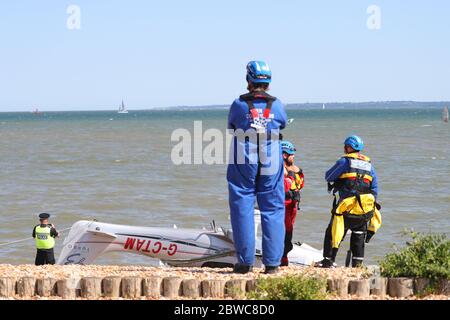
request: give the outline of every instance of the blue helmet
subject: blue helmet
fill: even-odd
[[[292,143],[288,141],[281,141],[282,152],[284,152],[290,155],[296,154],[295,153],[296,149]]]
[[[263,61],[250,61],[247,65],[247,80],[253,83],[270,83],[272,74],[268,64]]]
[[[363,141],[359,136],[353,135],[345,139],[344,144],[344,145],[348,145],[354,149],[355,151],[359,151],[363,150],[364,146],[364,142]]]

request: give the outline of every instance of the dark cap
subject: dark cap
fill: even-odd
[[[39,215],[39,219],[48,219],[50,216],[50,214],[46,213],[42,213],[40,214]]]

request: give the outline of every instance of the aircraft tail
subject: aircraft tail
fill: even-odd
[[[69,232],[69,233],[64,242],[64,246],[59,256],[57,263],[61,265],[74,264],[90,264],[116,239],[115,235],[103,232],[95,231],[95,221],[86,221],[82,220],[74,223]]]

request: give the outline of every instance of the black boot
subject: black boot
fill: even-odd
[[[326,268],[334,268],[336,267],[336,263],[334,263],[331,259],[327,258],[324,258],[324,259],[319,262],[318,262],[314,265],[315,267]]]
[[[352,267],[362,267],[363,265],[363,260],[362,258],[356,259],[353,258],[352,261]]]
[[[238,263],[234,265],[233,271],[234,273],[245,274],[253,271],[253,266],[243,265],[245,264],[243,264]]]
[[[277,266],[266,266],[265,269],[264,273],[267,274],[275,274],[279,272],[279,267]]]

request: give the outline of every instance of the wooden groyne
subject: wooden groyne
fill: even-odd
[[[28,266],[20,272],[20,268],[14,266],[6,267],[3,264],[0,268],[0,299],[140,299],[244,299],[247,292],[254,290],[259,278],[267,277],[261,271],[245,275],[239,275],[232,273],[230,269],[174,268],[167,268],[103,266],[50,266],[40,267]],[[320,269],[308,267],[290,267],[285,269],[280,274],[269,277],[297,274],[302,274],[308,276],[320,276],[327,279],[327,291],[331,297],[336,297],[344,299],[365,299],[406,298],[425,294],[430,282],[426,279],[396,278],[385,278],[368,274],[362,270],[345,268],[327,269]],[[444,299],[450,297],[450,280],[440,280],[437,286],[438,294],[442,295]],[[8,274],[7,269],[16,269]],[[27,269],[29,274],[24,274]]]
[[[148,298],[157,299],[161,298],[172,299],[182,297],[190,299],[205,298],[219,299],[228,298],[244,298],[246,290],[251,287],[252,280],[244,279],[234,279],[226,281],[220,279],[200,280],[192,278],[183,279],[178,277],[149,277],[145,278],[135,277],[87,277],[79,279],[70,278],[64,279],[24,277],[18,279],[7,277],[0,277],[0,298],[9,298],[58,297],[66,299],[84,298],[88,299],[111,298],[122,298],[127,299]]]

